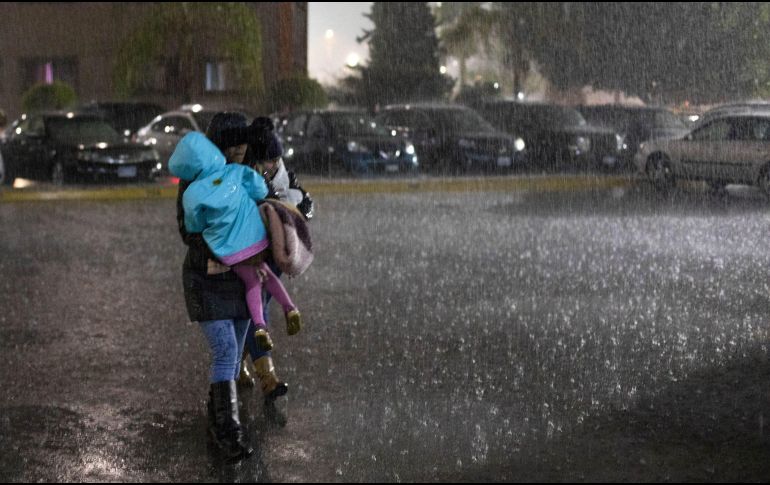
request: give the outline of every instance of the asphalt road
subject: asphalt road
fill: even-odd
[[[251,459],[233,467],[220,462],[205,437],[208,352],[199,328],[186,320],[180,281],[183,246],[175,230],[174,200],[0,202],[0,481],[765,481],[770,480],[770,366],[768,352],[770,204],[754,189],[732,188],[727,196],[715,197],[695,188],[662,198],[642,183],[622,187],[539,191],[524,188],[484,190],[317,195],[317,217],[311,222],[316,260],[305,275],[285,282],[307,319],[302,333],[288,338],[282,324],[274,326],[276,366],[291,390],[279,404],[290,420],[286,429],[273,426],[263,416],[258,389],[242,393],[243,417],[257,451]],[[276,307],[272,321],[282,323]]]

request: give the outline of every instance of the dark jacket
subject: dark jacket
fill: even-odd
[[[183,241],[187,247],[187,252],[183,265],[183,287],[188,316],[191,321],[201,321],[235,319],[249,319],[250,315],[246,302],[244,285],[238,277],[231,271],[218,274],[208,275],[208,261],[217,259],[208,247],[200,233],[191,234],[186,231],[184,223],[184,212],[182,202],[182,197],[190,182],[180,181],[177,200],[177,216],[178,228]]]

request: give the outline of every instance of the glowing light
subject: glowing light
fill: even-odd
[[[442,65],[441,67],[440,65],[440,73],[442,74],[446,74],[447,70],[447,67]]]
[[[200,112],[203,108],[202,105],[198,104],[194,104],[191,109],[194,113]]]
[[[359,63],[360,62],[360,58],[358,54],[354,52],[348,55],[346,59],[346,64],[350,67],[356,67]]]
[[[518,100],[523,100],[525,95],[524,94],[523,92],[518,92],[517,97]]]
[[[66,118],[71,119],[74,117],[74,113],[73,112],[69,112],[66,114]]]
[[[496,82],[494,84],[494,89],[499,89],[499,84],[500,83]]]
[[[97,148],[102,149],[103,149],[107,148],[108,144],[104,142],[97,143]]]

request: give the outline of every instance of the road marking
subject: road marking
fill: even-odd
[[[571,176],[475,177],[441,178],[424,178],[389,180],[360,180],[340,179],[332,181],[326,180],[310,180],[303,184],[304,188],[313,195],[343,195],[389,193],[516,191],[552,192],[603,189],[631,186],[636,180],[630,176]],[[157,199],[173,199],[177,197],[177,186],[158,186],[118,187],[86,189],[21,190],[7,189],[0,190],[0,203],[11,202],[52,201],[91,201]]]

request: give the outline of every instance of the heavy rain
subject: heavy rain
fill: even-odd
[[[0,350],[0,477],[5,481],[433,482],[768,481],[770,476],[768,325],[770,256],[765,249],[770,207],[770,6],[754,3],[597,3],[397,2],[349,3],[8,3],[0,4]],[[240,231],[258,238],[227,253],[223,247]],[[241,226],[231,221],[252,214]]]

